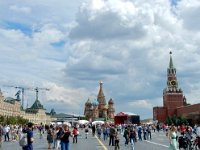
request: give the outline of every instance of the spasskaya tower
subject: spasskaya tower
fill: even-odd
[[[167,86],[163,91],[163,106],[167,108],[167,116],[174,116],[172,115],[176,114],[176,108],[178,107],[182,107],[184,103],[183,102],[184,98],[183,97],[183,92],[181,88],[179,87],[176,74],[176,69],[173,64],[172,56],[172,52],[170,52],[170,57],[169,68],[167,70]]]
[[[177,108],[179,107],[183,107],[184,105],[184,101],[186,100],[184,96],[183,97],[183,92],[181,88],[179,87],[177,78],[176,73],[176,69],[174,66],[172,58],[172,52],[170,52],[170,57],[169,66],[167,69],[167,84],[163,91],[163,107],[154,107],[153,110],[153,116],[154,120],[158,120],[160,122],[165,122],[165,121],[168,116],[170,117],[176,115],[177,117]]]

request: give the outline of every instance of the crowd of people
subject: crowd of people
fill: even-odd
[[[44,138],[44,134],[47,141],[47,149],[64,150],[69,150],[70,144],[70,137],[73,143],[78,143],[79,128],[85,133],[85,139],[87,139],[90,132],[92,136],[97,136],[101,140],[108,143],[109,146],[113,146],[115,150],[120,149],[120,136],[123,136],[124,146],[131,145],[132,149],[134,150],[136,142],[146,140],[152,140],[152,132],[158,132],[163,131],[169,140],[169,148],[172,150],[176,150],[187,147],[189,146],[189,150],[194,143],[193,139],[195,134],[196,146],[200,148],[200,126],[196,125],[192,128],[191,126],[183,124],[181,126],[177,126],[173,125],[169,126],[166,124],[156,124],[158,125],[148,124],[137,125],[135,124],[123,124],[117,125],[105,123],[106,124],[90,124],[80,125],[76,125],[71,128],[67,124],[57,125],[38,125],[36,126],[31,123],[26,124],[28,125],[21,126],[3,125],[5,126],[0,125],[0,145],[1,147],[2,141],[6,142],[13,141],[19,141],[24,133],[25,135],[26,133],[27,141],[26,145],[22,146],[22,150],[33,150],[33,146],[32,143],[34,142],[33,131],[35,130],[40,134],[40,138]]]

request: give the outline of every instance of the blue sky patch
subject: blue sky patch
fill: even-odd
[[[15,22],[8,21],[4,21],[3,24],[4,27],[8,29],[12,29],[19,30],[25,34],[30,36],[31,34],[32,36],[32,32],[33,32],[31,27],[27,25]]]
[[[171,0],[171,5],[176,6],[178,2],[179,1],[181,0]]]
[[[50,44],[54,47],[63,47],[65,45],[65,41],[61,40],[61,41],[52,43]]]

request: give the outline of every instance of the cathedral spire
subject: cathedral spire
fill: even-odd
[[[100,87],[98,97],[103,97],[104,96],[103,89],[103,82],[101,80],[99,84],[100,84]]]
[[[170,57],[169,68],[174,68],[173,63],[172,56],[172,52],[170,51],[169,55],[170,53]]]
[[[103,83],[104,82],[100,81],[100,87],[99,92],[97,97],[97,101],[100,103],[104,103],[102,104],[107,103],[105,101],[105,97],[103,91]]]

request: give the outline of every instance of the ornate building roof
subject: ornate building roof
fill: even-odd
[[[41,103],[37,98],[36,100],[33,104],[30,109],[44,109],[43,105]]]

